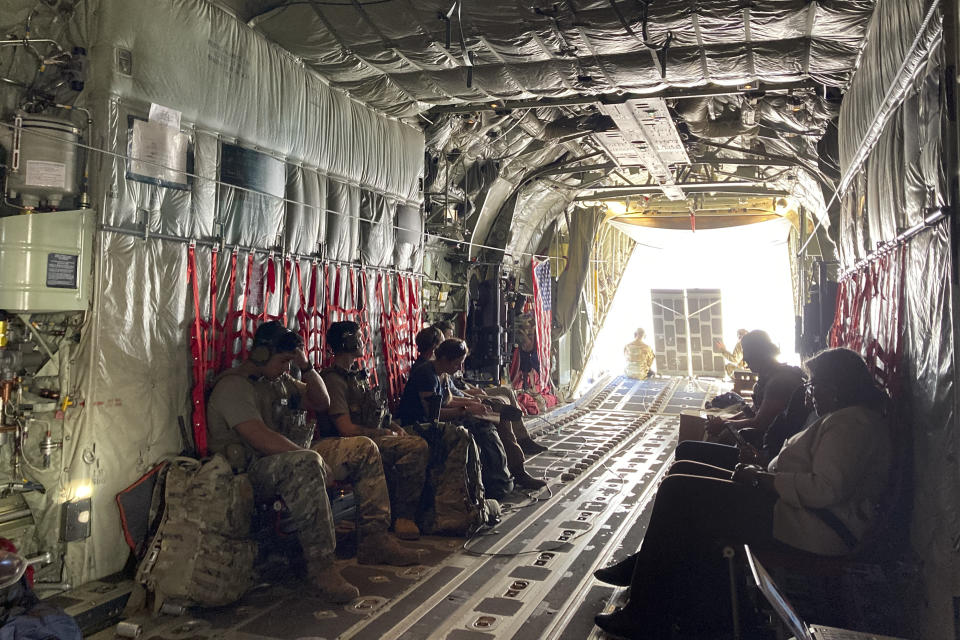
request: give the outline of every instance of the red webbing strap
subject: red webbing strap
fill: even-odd
[[[325,270],[321,270],[318,263],[314,261],[311,267],[311,277],[310,300],[308,309],[311,334],[313,341],[311,347],[313,354],[311,360],[318,368],[322,362],[323,348],[323,316],[321,308],[321,304],[324,298],[327,286],[326,280],[322,281],[323,290],[321,288],[321,273],[326,274]],[[317,291],[324,291],[322,295]]]
[[[393,408],[396,395],[397,375],[396,358],[393,330],[390,320],[393,309],[389,286],[390,274],[378,273],[376,281],[376,298],[380,308],[380,332],[383,348],[384,366],[387,373],[386,391],[388,403]],[[385,285],[387,287],[385,296],[384,289]]]
[[[310,334],[309,317],[307,313],[305,296],[300,262],[298,260],[295,267],[298,296],[298,308],[295,314],[298,332],[304,343],[304,348],[309,360],[310,356]]]
[[[248,337],[251,337],[251,333],[248,329],[248,319],[253,317],[248,313],[248,307],[253,269],[254,257],[252,250],[248,255],[247,260],[243,299],[240,314],[241,325],[239,334],[240,340],[239,349],[237,353],[240,360],[246,360],[248,353]]]
[[[420,301],[418,289],[418,280],[414,277],[409,275],[405,276],[398,275],[398,290],[404,293],[400,302],[403,313],[402,322],[399,323],[401,332],[399,338],[398,350],[399,354],[398,399],[409,373],[410,367],[416,356],[415,337],[419,330],[420,308]]]
[[[207,338],[207,354],[206,366],[209,371],[215,372],[217,365],[217,337],[218,333],[217,312],[218,289],[217,282],[218,258],[218,251],[217,247],[213,247],[211,251],[210,282],[209,298],[210,302],[210,313],[209,332]]]
[[[227,312],[222,329],[220,333],[220,338],[216,351],[220,358],[220,362],[217,370],[221,371],[231,368],[233,359],[233,350],[237,335],[236,322],[239,315],[236,310],[236,277],[238,257],[238,252],[235,248],[231,254],[229,281],[227,296]]]
[[[261,268],[262,280],[263,293],[262,298],[263,307],[261,313],[261,322],[265,322],[275,318],[268,313],[270,300],[276,288],[276,276],[275,257],[271,251],[266,262]]]
[[[289,324],[289,303],[291,295],[292,283],[292,262],[288,259],[284,259],[283,287],[281,299],[281,307],[279,315],[281,321],[285,326]]]
[[[193,376],[193,385],[191,393],[193,414],[192,421],[195,449],[200,457],[206,456],[207,450],[207,439],[205,405],[206,357],[202,323],[201,318],[195,254],[195,246],[191,243],[188,247],[187,264],[187,276],[193,295],[194,317],[191,329],[190,341]]]
[[[364,355],[362,359],[365,368],[368,372],[374,387],[379,386],[379,375],[376,364],[375,351],[373,343],[370,339],[370,309],[368,303],[368,276],[365,269],[361,269],[358,278],[352,279],[355,286],[354,297],[354,306],[356,321],[361,327],[363,335],[368,337],[364,346]]]
[[[320,319],[321,332],[320,337],[321,348],[320,353],[321,367],[328,367],[332,362],[332,356],[327,348],[326,337],[327,330],[333,322],[340,320],[340,306],[339,302],[340,288],[340,267],[336,266],[331,285],[330,263],[324,264],[325,297],[324,312]]]
[[[900,244],[885,248],[872,260],[846,276],[839,282],[835,317],[829,335],[831,347],[843,346],[856,351],[863,356],[871,372],[893,397],[897,397],[901,389],[901,364],[903,353],[903,327],[904,323],[903,300],[905,285],[905,246]]]

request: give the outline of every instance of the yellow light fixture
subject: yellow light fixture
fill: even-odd
[[[625,215],[628,209],[626,203],[621,201],[609,201],[606,203],[608,214],[613,215]]]

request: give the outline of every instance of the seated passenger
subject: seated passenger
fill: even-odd
[[[389,498],[377,447],[367,438],[343,439],[338,447],[325,447],[326,459],[310,448],[314,428],[306,422],[306,411],[325,412],[330,405],[326,386],[304,352],[302,338],[278,322],[266,322],[257,329],[249,358],[216,379],[207,406],[209,449],[225,456],[236,470],[248,473],[258,502],[272,502],[280,495],[295,525],[310,578],[323,596],[335,602],[347,602],[358,596],[358,589],[343,579],[332,560],[336,541],[331,509],[325,487],[340,479],[353,482],[358,501],[359,533],[358,562],[408,565],[418,562],[417,553],[399,546],[386,532],[390,524]],[[295,380],[289,373],[291,364],[298,368],[304,381]]]
[[[320,373],[330,397],[328,413],[318,415],[318,435],[322,439],[313,446],[326,458],[326,448],[339,446],[336,438],[362,436],[370,438],[378,446],[389,490],[394,530],[398,538],[407,540],[418,539],[419,531],[414,521],[424,483],[429,451],[426,441],[416,436],[407,434],[398,424],[392,422],[383,400],[370,389],[366,371],[357,367],[356,360],[363,356],[362,337],[359,325],[351,320],[332,323],[326,334],[327,343],[334,356],[333,364]]]
[[[794,392],[803,382],[803,372],[797,367],[781,363],[776,359],[780,351],[764,331],[755,330],[746,334],[742,339],[743,356],[750,370],[757,374],[758,378],[753,395],[753,415],[748,417],[736,417],[728,420],[713,415],[708,419],[707,430],[713,440],[727,444],[734,444],[735,440],[730,431],[738,431],[755,447],[759,447],[765,433],[776,417],[786,409]]]
[[[418,351],[418,356],[411,366],[412,368],[422,363],[433,359],[433,355],[436,348],[445,339],[442,331],[435,326],[430,326],[419,331],[415,337],[415,341]]]
[[[811,378],[808,386],[820,419],[788,440],[766,471],[743,465],[731,474],[717,469],[713,477],[671,474],[662,482],[654,502],[650,521],[639,552],[613,566],[594,572],[598,580],[631,587],[629,600],[624,608],[594,617],[597,625],[609,633],[628,637],[669,638],[672,624],[681,617],[698,632],[717,629],[730,623],[729,577],[721,553],[725,545],[749,544],[756,549],[793,549],[826,556],[846,556],[876,521],[876,505],[888,487],[892,458],[889,428],[882,415],[887,399],[859,355],[847,349],[830,349],[806,362]]]
[[[445,389],[444,396],[448,393],[452,396],[463,398],[471,397],[480,401],[510,423],[515,438],[523,453],[531,456],[546,452],[548,448],[534,441],[530,435],[523,421],[523,413],[514,390],[508,386],[494,386],[486,389],[482,389],[463,380],[459,370],[456,374],[441,376]],[[439,331],[444,338],[453,338],[453,326],[449,321],[441,320],[430,327]]]
[[[735,432],[737,439],[736,444],[730,445],[720,443],[689,440],[678,443],[675,452],[675,460],[680,461],[694,461],[698,463],[704,463],[732,471],[738,462],[756,464],[766,466],[780,451],[786,439],[804,429],[818,417],[802,384],[795,389],[786,409],[777,416],[763,434],[759,446],[747,441],[739,432]]]
[[[625,375],[630,378],[641,379],[647,378],[651,371],[651,367],[655,361],[655,356],[652,348],[644,342],[645,332],[644,328],[638,328],[633,335],[635,339],[624,347],[624,354],[627,360]]]
[[[449,397],[441,405],[439,416],[440,420],[462,422],[474,437],[480,450],[484,476],[484,482],[488,495],[496,499],[501,499],[511,491],[514,483],[525,489],[537,489],[547,486],[545,482],[529,475],[524,468],[523,453],[517,443],[509,421],[503,419],[497,420],[496,429],[491,429],[491,412],[480,402],[471,398]],[[440,375],[454,373],[460,370],[468,351],[463,341],[455,338],[446,340],[436,347],[433,360],[423,361],[412,369],[400,400],[397,416],[403,425],[433,420],[429,410],[431,399],[436,396],[444,398],[444,387]],[[501,466],[513,476],[502,478],[498,472]]]

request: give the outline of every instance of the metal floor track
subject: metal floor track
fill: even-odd
[[[186,615],[133,620],[143,625],[143,638],[170,639],[228,638],[241,640],[402,639],[473,640],[551,638],[588,638],[597,634],[591,619],[616,597],[615,589],[594,581],[592,571],[635,550],[643,537],[652,497],[674,450],[680,410],[702,407],[705,399],[718,392],[718,383],[680,379],[635,380],[619,377],[597,387],[581,401],[528,422],[528,429],[550,450],[527,460],[527,471],[548,481],[548,488],[538,495],[516,494],[505,502],[502,523],[469,539],[426,537],[414,544],[428,550],[423,566],[400,568],[357,565],[354,560],[342,560],[342,574],[361,589],[362,597],[349,605],[334,607],[302,594],[302,585],[292,578],[254,590],[237,605],[217,610],[191,611]],[[92,637],[114,638],[113,628]],[[351,538],[337,543],[349,551]]]

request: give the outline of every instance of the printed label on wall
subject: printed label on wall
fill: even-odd
[[[186,171],[189,136],[163,123],[134,120],[132,134],[128,149],[130,154],[129,171],[135,175],[159,181],[165,184],[187,185]]]
[[[78,261],[78,255],[55,253],[49,253],[47,259],[46,287],[76,289],[77,285]]]
[[[25,185],[56,188],[64,189],[66,182],[66,166],[62,163],[43,161],[27,160],[26,165]]]

